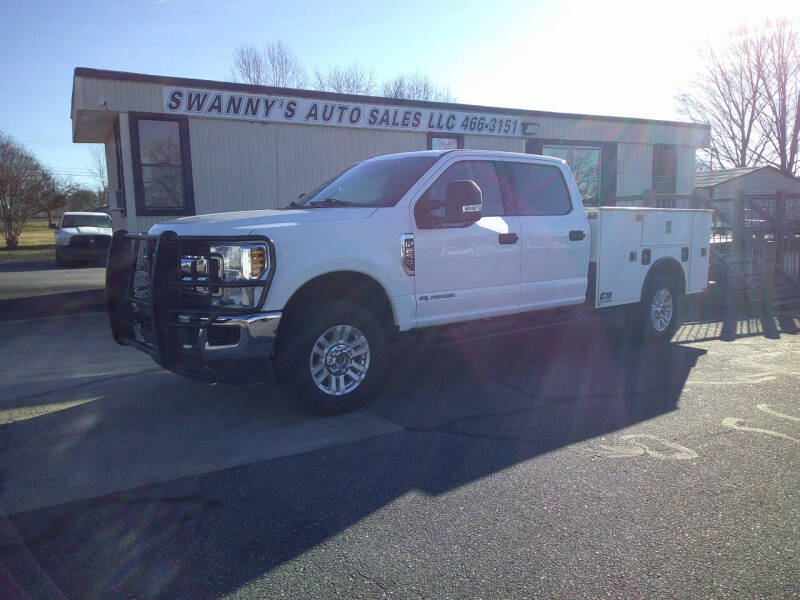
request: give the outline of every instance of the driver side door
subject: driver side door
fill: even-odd
[[[517,217],[508,215],[494,162],[483,160],[462,160],[449,166],[417,200],[444,204],[448,183],[459,180],[473,180],[482,192],[482,216],[478,221],[467,224],[449,224],[443,221],[443,208],[431,214],[435,217],[423,226],[415,218],[415,285],[417,326],[422,327],[511,314],[518,311],[520,296],[521,251],[519,222]]]

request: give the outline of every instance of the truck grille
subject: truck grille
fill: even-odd
[[[154,250],[155,240],[147,239],[132,240],[136,259],[133,276],[131,280],[131,296],[139,300],[148,301],[150,297],[150,280],[151,264]]]
[[[71,247],[84,248],[90,248],[107,249],[110,242],[110,236],[100,235],[75,235],[70,238],[69,244]]]

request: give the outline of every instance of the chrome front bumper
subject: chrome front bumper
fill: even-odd
[[[198,332],[196,345],[187,344],[182,347],[184,351],[197,351],[204,360],[216,360],[266,358],[271,357],[282,313],[277,311],[247,315],[233,315],[217,317],[212,326],[216,328],[239,328],[239,337],[237,342],[232,344],[217,345],[209,343],[208,328],[202,328]],[[188,317],[179,316],[179,322],[184,319],[188,320]]]

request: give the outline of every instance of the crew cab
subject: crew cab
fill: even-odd
[[[355,409],[375,392],[387,367],[387,345],[399,340],[444,343],[473,336],[539,327],[573,316],[622,310],[644,339],[668,342],[678,325],[682,296],[702,292],[707,284],[711,214],[704,210],[599,207],[585,209],[572,173],[562,159],[541,156],[490,151],[457,150],[413,152],[376,157],[354,165],[283,209],[192,216],[153,226],[147,234],[114,233],[107,266],[108,310],[115,340],[148,353],[163,367],[188,376],[210,380],[262,378],[273,361],[278,374],[313,410],[328,415]]]
[[[107,255],[112,234],[112,222],[108,214],[97,212],[64,212],[55,231],[55,254],[57,266],[67,266],[77,261],[103,259]]]

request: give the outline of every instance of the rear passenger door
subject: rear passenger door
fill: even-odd
[[[520,310],[534,310],[583,303],[588,281],[589,247],[588,222],[576,189],[571,190],[562,168],[551,162],[545,163],[504,161],[498,164],[510,206],[519,221],[522,242]]]

